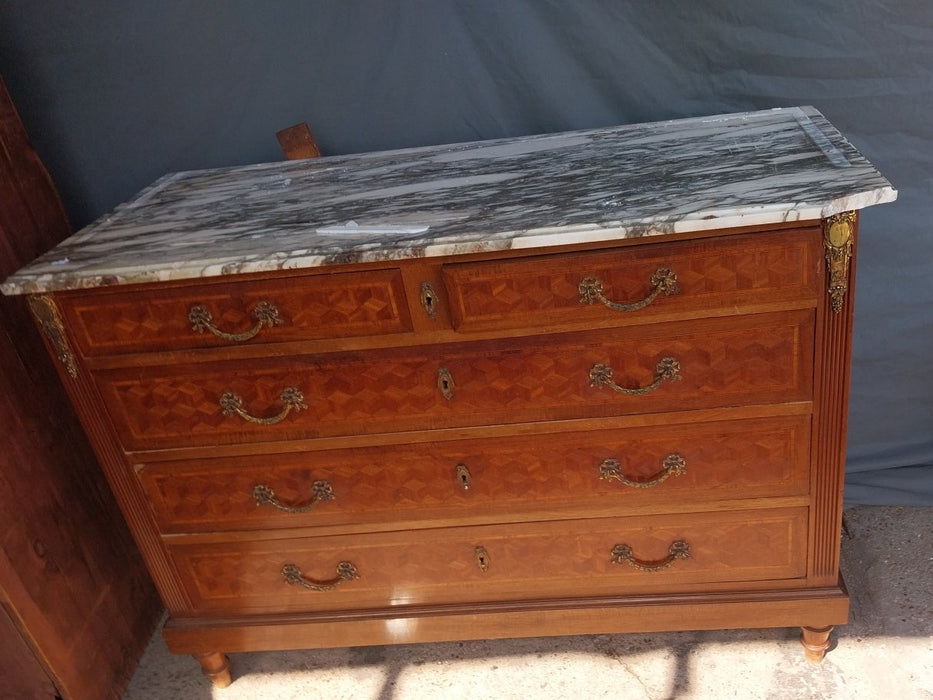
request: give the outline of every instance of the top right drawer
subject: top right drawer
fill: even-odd
[[[714,237],[666,243],[658,239],[641,244],[587,252],[559,253],[514,259],[444,264],[443,273],[454,328],[462,332],[561,325],[589,327],[623,325],[770,310],[777,305],[815,305],[822,278],[822,245],[818,226],[779,231]]]

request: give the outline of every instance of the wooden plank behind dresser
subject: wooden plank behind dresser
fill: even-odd
[[[5,610],[5,634],[0,636],[0,697],[21,699],[62,697],[68,700],[103,700],[120,697],[162,611],[156,594],[64,392],[22,297],[0,297],[0,421],[4,436],[0,459],[0,600]],[[70,228],[51,181],[30,144],[0,79],[0,279],[6,276],[69,234]]]

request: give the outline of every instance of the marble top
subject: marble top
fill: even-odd
[[[169,174],[0,284],[5,295],[285,269],[601,241],[720,228],[813,219],[895,200],[897,192],[814,107],[796,107],[572,132]]]

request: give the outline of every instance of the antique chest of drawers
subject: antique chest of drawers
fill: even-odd
[[[559,634],[800,625],[807,655],[819,660],[849,608],[838,564],[857,209],[896,197],[889,184],[811,107],[168,176],[5,282],[4,292],[26,294],[171,617],[163,632],[172,651],[194,654],[219,686],[231,681],[224,652]]]

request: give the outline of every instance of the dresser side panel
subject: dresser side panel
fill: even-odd
[[[54,361],[62,383],[99,463],[101,468],[164,604],[170,612],[188,610],[189,606],[162,544],[148,503],[127,461],[112,427],[101,407],[101,401],[89,379],[90,373],[79,357],[76,366],[76,376],[72,377],[62,362]],[[43,339],[50,355],[55,358],[55,349],[50,345],[48,337],[43,333]],[[62,331],[65,337],[71,339],[66,326]],[[56,303],[53,296],[50,303]]]

